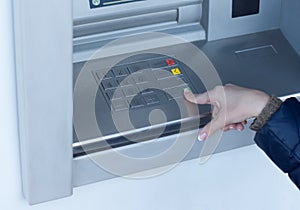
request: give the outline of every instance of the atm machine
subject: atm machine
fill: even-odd
[[[18,89],[20,143],[22,170],[23,194],[31,205],[71,195],[74,187],[122,176],[141,178],[170,170],[174,166],[185,160],[200,158],[204,160],[212,154],[253,144],[253,134],[250,130],[240,133],[234,132],[225,138],[220,132],[204,143],[197,140],[197,131],[211,120],[211,107],[207,105],[192,105],[183,99],[183,89],[189,88],[196,93],[200,93],[219,85],[231,83],[251,88],[256,88],[281,97],[300,94],[300,52],[288,32],[287,25],[297,21],[287,14],[285,0],[142,0],[54,0],[50,2],[37,4],[32,0],[25,1],[14,0],[16,65]]]

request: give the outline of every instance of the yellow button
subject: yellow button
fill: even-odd
[[[172,75],[180,75],[181,73],[180,69],[178,68],[174,68],[170,71],[174,74]]]

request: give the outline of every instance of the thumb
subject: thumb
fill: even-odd
[[[197,104],[208,104],[210,100],[209,99],[208,94],[207,92],[200,94],[193,94],[189,88],[185,88],[187,89],[184,89],[184,96],[186,100],[192,103]]]
[[[202,128],[198,134],[198,139],[199,141],[203,141],[207,139],[208,137],[212,135],[218,130],[224,127],[225,123],[226,122],[219,117],[215,117],[217,118],[212,119],[207,125]]]

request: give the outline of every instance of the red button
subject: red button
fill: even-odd
[[[175,61],[172,59],[167,59],[166,62],[168,66],[172,66],[175,65]]]

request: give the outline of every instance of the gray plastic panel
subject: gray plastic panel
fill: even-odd
[[[19,122],[20,148],[21,154],[22,174],[23,194],[30,204],[34,204],[71,195],[72,193],[72,117],[73,113],[72,90],[72,0],[67,0],[63,1],[59,0],[55,0],[37,3],[35,0],[14,0],[14,9],[15,45]]]

